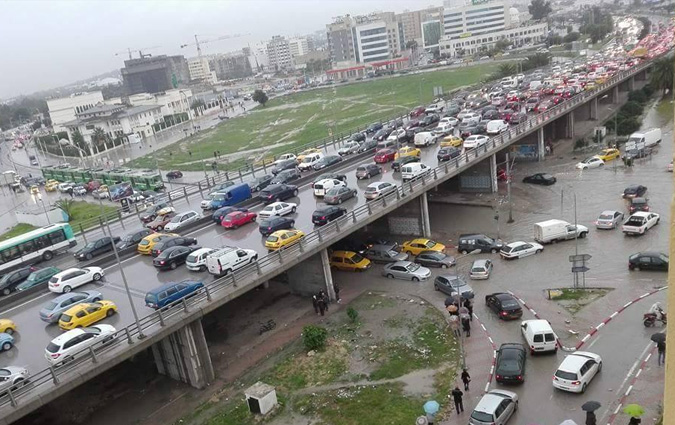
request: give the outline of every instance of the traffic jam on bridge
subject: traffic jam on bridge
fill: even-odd
[[[23,291],[31,292],[0,315],[0,370],[9,378],[0,382],[0,390],[16,389],[30,381],[31,374],[49,367],[61,368],[101,341],[112,340],[118,329],[132,324],[130,301],[143,317],[155,309],[164,308],[200,291],[210,282],[256,262],[268,254],[291,247],[307,235],[358,208],[397,190],[404,183],[430,177],[433,167],[480,150],[495,137],[584,93],[590,93],[613,76],[669,51],[673,43],[673,28],[647,37],[630,52],[616,43],[609,43],[602,52],[581,60],[571,60],[524,74],[518,74],[412,110],[407,116],[384,123],[377,122],[329,150],[310,148],[298,154],[281,154],[268,174],[239,182],[227,181],[217,186],[201,203],[167,200],[155,175],[124,172],[108,181],[66,182],[53,177],[77,175],[71,169],[44,170],[48,188],[82,187],[94,196],[111,197],[110,188],[120,181],[139,179],[139,192],[131,192],[132,200],[147,206],[135,230],[111,224],[114,236],[88,236],[86,244],[76,237],[69,224],[56,224],[1,242],[0,291],[5,297],[20,297]],[[432,267],[447,268],[456,265],[453,250],[440,241],[419,237],[400,244],[386,240],[347,239],[334,246],[330,255],[331,266],[338,270],[362,271],[390,278],[417,281],[433,280]],[[549,242],[587,237],[590,228],[558,220],[543,220],[535,225],[534,237],[504,242],[485,236],[456,246],[459,255],[478,251],[498,254],[504,259],[516,259],[541,253]],[[629,211],[604,210],[593,225],[599,229],[618,229],[627,235],[645,235],[658,230],[659,212],[652,211],[646,199],[649,183],[628,185],[621,196],[630,202]],[[604,359],[589,351],[569,355],[553,375],[552,386],[567,391],[584,393],[602,367]],[[543,321],[528,321],[522,331],[530,351],[558,350],[555,334]],[[486,297],[487,307],[503,319],[520,319],[524,312],[517,298],[503,292]],[[96,267],[97,257],[135,247],[138,254],[122,260],[131,288],[131,297],[120,283],[120,266]],[[639,158],[662,142],[661,129],[653,129],[639,134],[623,155]],[[630,269],[667,269],[668,257],[661,252],[636,252],[630,259]],[[586,171],[620,159],[621,151],[611,148],[583,160],[571,167]],[[467,283],[435,280],[433,285],[450,296],[473,291]],[[494,263],[482,261],[472,265],[470,278],[489,279]],[[527,183],[553,185],[557,180],[546,172],[525,177]],[[365,154],[373,157],[356,163],[349,158]],[[212,217],[205,226],[196,226],[204,216]],[[524,369],[514,379],[523,381]],[[498,178],[506,180],[508,175],[501,171]],[[496,381],[511,379],[501,374]]]

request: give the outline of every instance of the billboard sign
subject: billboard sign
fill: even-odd
[[[125,198],[129,197],[133,194],[133,190],[132,186],[130,182],[125,182],[113,185],[109,187],[110,200],[115,201]]]

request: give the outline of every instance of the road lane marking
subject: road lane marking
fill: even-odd
[[[21,307],[25,306],[27,304],[39,299],[48,295],[52,295],[51,291],[46,293],[42,294],[25,302],[13,307],[2,312],[3,315]]]
[[[630,385],[624,395],[624,396],[628,396],[632,390],[633,386],[634,385]]]
[[[590,349],[595,343],[601,339],[601,336],[599,336],[593,340],[589,345],[588,348]]]

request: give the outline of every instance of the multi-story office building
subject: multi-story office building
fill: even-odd
[[[423,22],[430,20],[440,20],[442,17],[443,7],[429,7],[426,9],[411,11],[406,11],[402,13],[396,14],[396,20],[401,24],[403,39],[405,44],[411,41],[416,41],[418,46],[423,46]]]
[[[190,80],[190,74],[188,64],[184,56],[172,56],[161,55],[127,60],[125,60],[125,67],[121,69],[126,95],[141,93],[157,93],[176,88],[182,84],[187,84]]]
[[[190,76],[190,80],[193,81],[205,82],[206,83],[213,84],[217,83],[216,72],[211,69],[210,62],[207,57],[197,57],[195,58],[190,58],[188,61],[188,65]]]
[[[294,65],[290,51],[290,46],[289,42],[285,37],[279,36],[274,36],[267,44],[266,48],[269,61],[269,68],[276,70],[288,70],[293,69]]]
[[[164,118],[179,114],[187,114],[188,118],[191,116],[190,106],[192,101],[192,91],[189,89],[176,89],[165,92],[153,94],[143,93],[129,96],[127,102],[133,106],[160,106],[160,113]],[[114,103],[105,102],[113,105]]]
[[[364,16],[353,16],[348,15],[336,18],[334,22],[327,25],[327,36],[331,62],[335,65],[341,64],[345,65],[376,62],[398,57],[404,49],[403,24],[396,19],[396,15],[392,11]]]
[[[502,40],[509,40],[514,47],[519,47],[526,43],[539,43],[546,39],[548,32],[548,25],[544,23],[511,28],[478,35],[468,34],[458,38],[445,37],[440,40],[439,45],[439,51],[442,56],[454,57],[460,55],[471,55],[487,49],[493,48],[497,41]]]
[[[75,93],[67,97],[47,100],[49,115],[55,132],[66,131],[64,123],[75,120],[77,114],[95,106],[104,101],[104,99],[101,91],[87,92]]]
[[[425,21],[421,23],[422,33],[422,41],[421,46],[425,49],[438,49],[440,40],[443,35],[443,28],[440,19],[430,19],[432,20]]]
[[[243,53],[247,56],[250,68],[252,69],[254,73],[261,72],[269,68],[269,58],[267,54],[267,47],[265,43],[259,43],[252,46],[247,47],[242,49]]]
[[[445,8],[443,14],[443,34],[445,39],[457,39],[472,36],[477,36],[502,31],[511,27],[509,5],[508,0],[499,1],[472,0],[472,4],[459,5]]]
[[[295,57],[305,55],[310,51],[308,40],[307,38],[302,37],[300,38],[293,38],[289,40],[289,45],[291,57]]]
[[[352,28],[354,25],[353,20],[350,15],[335,18],[334,22],[327,25],[327,42],[331,63],[336,64],[347,62],[355,62],[354,40],[352,33]]]
[[[252,75],[253,71],[249,60],[250,50],[248,49],[242,49],[242,51],[233,53],[213,56],[209,57],[210,69],[215,72],[216,75],[219,80],[224,80],[244,78]]]

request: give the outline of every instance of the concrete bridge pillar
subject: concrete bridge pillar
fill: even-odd
[[[627,83],[628,91],[634,91],[635,89],[635,76],[632,76],[628,78]]]
[[[419,197],[420,205],[420,209],[422,224],[423,236],[427,238],[431,238],[431,230],[428,205],[427,192],[425,192]]]
[[[544,128],[542,125],[537,131],[537,147],[538,159],[539,161],[544,160],[545,156],[545,149],[544,132]]]
[[[201,318],[186,325],[177,331],[152,346],[152,350],[157,368],[159,373],[168,376],[173,379],[184,382],[198,389],[203,389],[214,380],[215,376],[202,325]]]
[[[497,165],[496,154],[495,154],[490,157],[489,162],[490,160],[490,169],[491,185],[492,193],[498,193]]]
[[[574,137],[574,131],[575,119],[574,114],[575,113],[571,112],[567,114],[566,133],[566,138],[571,139],[575,138]]]
[[[592,120],[597,120],[598,115],[597,110],[598,112],[598,98],[596,95],[589,103],[589,119]]]
[[[613,104],[617,104],[619,101],[619,84],[616,84],[611,90],[611,103]]]
[[[308,296],[314,295],[323,289],[331,300],[335,300],[335,295],[330,267],[328,252],[324,249],[307,260],[287,270],[288,282],[292,293]]]

